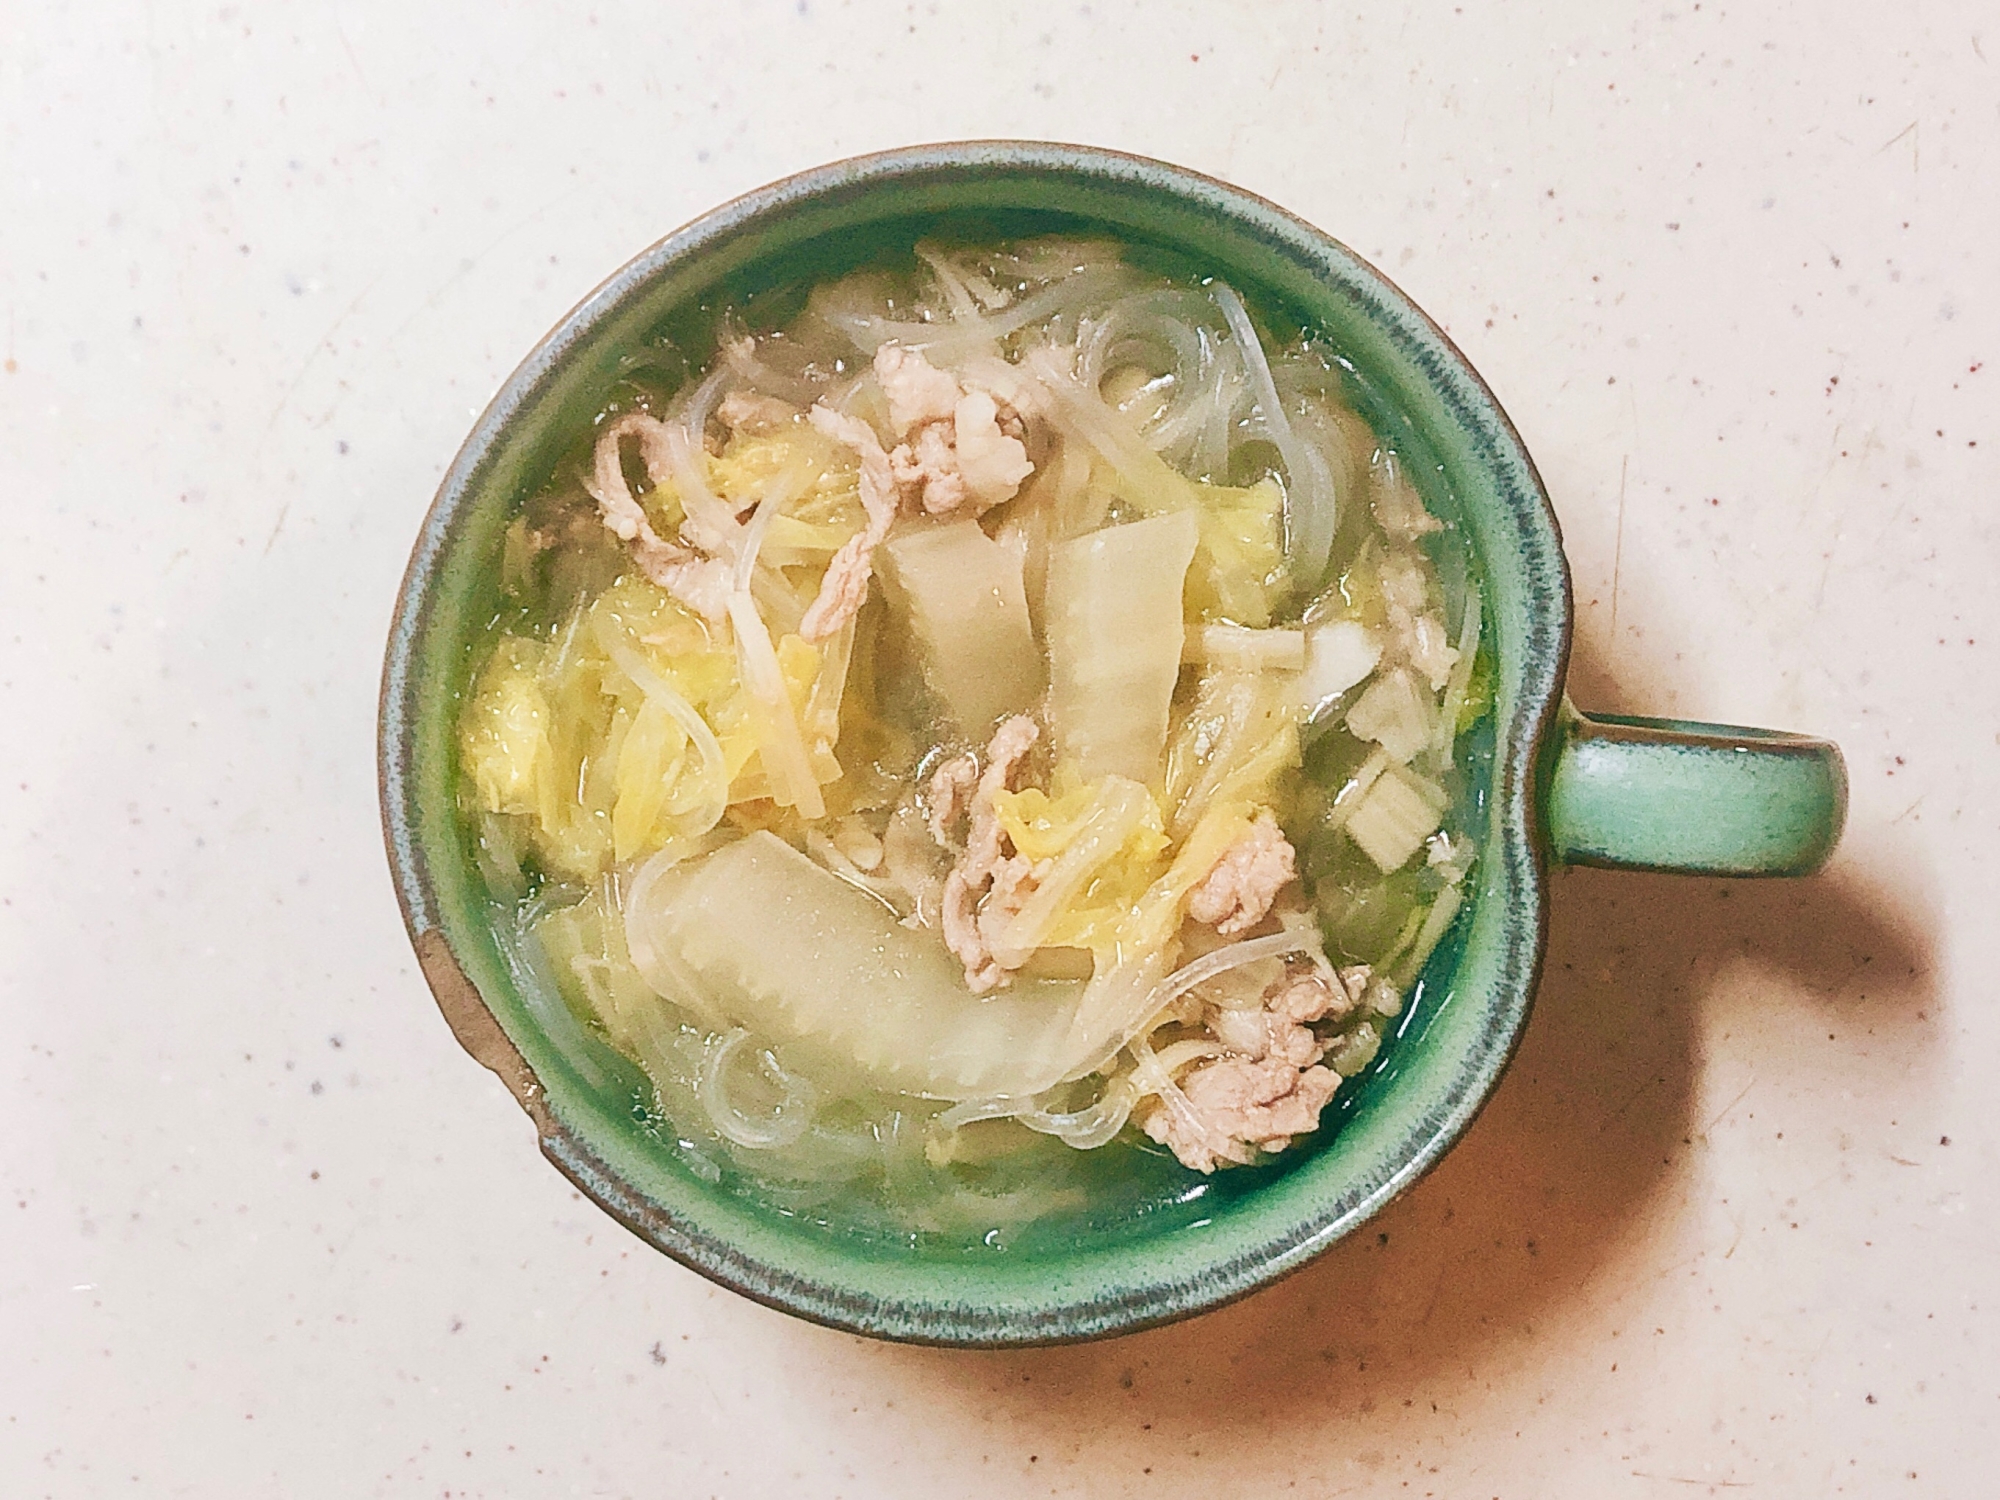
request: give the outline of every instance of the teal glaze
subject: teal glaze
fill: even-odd
[[[1615,800],[1667,790],[1671,782],[1630,755],[1625,772],[1593,758],[1585,739],[1555,735],[1573,611],[1559,533],[1539,476],[1497,400],[1441,331],[1375,269],[1315,228],[1238,189],[1160,163],[1077,147],[996,141],[925,147],[839,163],[786,180],[716,210],[637,257],[574,310],[511,377],[477,423],[438,491],[403,582],[385,661],[379,743],[383,819],[399,898],[425,977],[461,1043],[505,1082],[534,1122],[544,1153],[585,1192],[649,1243],[718,1282],[796,1315],[878,1337],[980,1347],[1063,1342],[1127,1331],[1215,1307],[1297,1268],[1365,1221],[1436,1162],[1467,1127],[1497,1082],[1521,1035],[1540,962],[1545,930],[1543,795],[1560,783],[1564,850],[1580,858],[1772,861],[1813,841],[1748,842],[1718,851],[1645,833],[1657,820]],[[1405,1033],[1336,1104],[1338,1122],[1272,1169],[1230,1177],[1192,1214],[1089,1226],[1037,1251],[929,1255],[815,1231],[688,1173],[633,1107],[635,1076],[613,1053],[566,1057],[537,1022],[536,1005],[498,955],[456,801],[454,725],[475,639],[493,613],[503,526],[597,409],[630,351],[669,337],[695,362],[707,358],[714,306],[834,276],[920,234],[1015,235],[1060,228],[1112,234],[1140,253],[1176,253],[1238,285],[1257,305],[1320,331],[1351,361],[1359,387],[1398,445],[1423,456],[1426,502],[1471,541],[1485,582],[1496,696],[1468,816],[1481,850],[1472,895],[1414,989]],[[1712,767],[1701,785],[1754,801],[1728,768]],[[1819,833],[1830,843],[1838,809],[1826,808]]]
[[[1798,875],[1820,868],[1835,846],[1844,818],[1847,778],[1837,746],[1801,736],[1722,725],[1622,716],[1585,716],[1570,708],[1563,716],[1562,739],[1547,793],[1547,828],[1551,853],[1567,863],[1725,875]]]

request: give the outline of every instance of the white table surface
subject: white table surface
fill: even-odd
[[[9,1496],[1403,1496],[1965,1495],[1989,1492],[2000,1434],[2000,1156],[1994,1124],[2000,727],[2000,16],[1983,0],[1914,4],[895,4],[17,4],[0,51],[0,1426],[0,1493]],[[1188,1325],[1075,1350],[973,1355],[884,1346],[804,1325],[724,1293],[646,1249],[540,1159],[526,1118],[441,1024],[398,925],[377,828],[371,734],[382,640],[403,561],[433,489],[474,414],[535,339],[605,273],[692,214],[797,167],[897,143],[977,135],[1067,137],[1176,159],[1277,199],[1369,255],[1449,328],[1513,413],[1557,500],[1579,589],[1575,697],[1587,705],[1793,727],[1838,738],[1854,782],[1848,839],[1824,876],[1752,886],[1578,871],[1556,880],[1549,969],[1523,1050],[1489,1109],[1448,1162],[1369,1228],[1281,1287]]]

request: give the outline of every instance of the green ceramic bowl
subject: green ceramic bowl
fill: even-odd
[[[1543,950],[1548,860],[1739,874],[1792,874],[1816,868],[1839,836],[1846,787],[1838,750],[1822,742],[1737,728],[1579,716],[1562,697],[1573,605],[1557,524],[1534,465],[1494,396],[1441,331],[1377,271],[1320,231],[1239,189],[1157,162],[1076,147],[1000,142],[925,147],[843,162],[788,179],[718,209],[641,254],[569,314],[508,381],[475,426],[439,491],[410,561],[387,651],[380,726],[381,799],[396,887],[423,972],[456,1036],[520,1099],[554,1165],[637,1235],[713,1280],[802,1317],[879,1337],[987,1347],[1078,1340],[1139,1328],[1212,1308],[1294,1270],[1366,1220],[1440,1159],[1492,1092],[1521,1035]],[[489,936],[478,875],[455,810],[454,722],[477,637],[494,610],[502,528],[599,406],[629,352],[666,336],[702,359],[717,304],[823,279],[931,232],[1009,237],[1063,227],[1175,252],[1237,285],[1268,313],[1319,330],[1353,366],[1366,415],[1426,468],[1427,501],[1468,536],[1484,573],[1498,671],[1491,753],[1474,801],[1477,888],[1413,994],[1409,1024],[1313,1141],[1273,1170],[1219,1174],[1214,1189],[1140,1220],[1089,1221],[1040,1249],[928,1252],[829,1232],[689,1174],[649,1131],[631,1073],[575,1067],[550,1041]]]

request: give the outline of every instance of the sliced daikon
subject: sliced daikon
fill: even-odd
[[[988,538],[978,524],[970,519],[910,530],[890,540],[884,548],[899,600],[908,611],[910,627],[922,650],[928,682],[968,736],[980,740],[999,717],[1028,708],[1042,688],[1042,664],[1031,627],[1023,578],[1023,552]]]
[[[1198,524],[1192,512],[1180,511],[1094,532],[1051,549],[1045,609],[1051,685],[1050,712],[1057,755],[1075,763],[1086,780],[1114,773],[1145,784],[1158,784],[1171,699],[1180,666],[1184,640],[1181,590],[1198,541]]]
[[[808,1063],[822,1083],[891,1090],[950,1100],[1033,1093],[1053,1085],[1076,1065],[1071,1031],[1083,986],[1075,981],[1019,978],[1007,989],[981,998],[967,991],[961,966],[931,932],[907,929],[888,908],[765,831],[673,867],[634,893],[625,918],[634,946],[671,955],[714,1013]]]

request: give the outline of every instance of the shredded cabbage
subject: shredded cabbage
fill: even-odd
[[[1035,885],[1018,912],[1001,925],[990,943],[995,956],[1005,967],[1019,967],[1036,948],[1066,946],[1112,949],[1105,927],[1118,921],[1125,907],[1119,896],[1145,884],[1144,875],[1165,848],[1159,807],[1143,785],[1121,776],[1108,775],[1070,795],[1069,806],[1058,811],[1040,793],[1024,792],[1001,815],[1004,827],[1009,815],[1034,847],[1045,849],[1048,868],[1038,873]],[[1105,883],[1096,878],[1114,862],[1119,866]],[[1021,798],[1039,799],[1024,808]]]
[[[1200,525],[1198,545],[1183,594],[1190,619],[1227,622],[1254,627],[1268,626],[1289,585],[1281,536],[1284,493],[1275,480],[1266,479],[1244,489],[1203,483],[1194,487],[1191,500]]]
[[[1059,892],[1035,947],[1087,948],[1103,963],[1115,958],[1125,922],[1164,864],[1168,844],[1158,803],[1144,790],[1113,776],[1085,783],[1070,765],[1062,765],[1055,772],[1052,794],[1035,788],[1001,793],[995,798],[996,815],[1018,853],[1032,861],[1060,861],[1086,839],[1095,840],[1087,856],[1089,868]],[[1120,834],[1117,844],[1106,847],[1111,837]]]
[[[1169,865],[1131,907],[1118,933],[1120,961],[1128,965],[1168,952],[1181,925],[1186,898],[1231,847],[1250,830],[1256,810],[1254,804],[1238,800],[1211,802],[1181,841]]]
[[[1279,778],[1300,764],[1295,680],[1282,673],[1217,671],[1204,675],[1173,731],[1166,754],[1166,799],[1171,812],[1170,828],[1176,837],[1186,837],[1213,801],[1247,800],[1274,806]]]
[[[552,763],[554,754],[549,735],[550,706],[541,684],[541,669],[546,650],[539,643],[514,636],[503,637],[482,672],[461,727],[462,763],[481,807],[485,812],[549,818],[560,814],[553,806]]]

